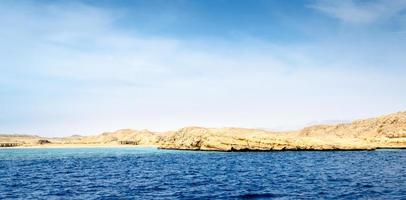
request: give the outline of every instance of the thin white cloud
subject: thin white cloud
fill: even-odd
[[[389,19],[397,15],[402,11],[406,9],[406,0],[379,0],[371,1],[349,0],[340,0],[336,1],[324,0],[317,0],[308,6],[326,14],[330,16],[338,19],[345,23],[354,24],[369,24]]]
[[[44,134],[49,136],[94,133],[122,128],[146,128],[162,130],[191,125],[216,126],[271,127],[304,124],[310,121],[335,118],[344,119],[361,117],[395,111],[404,108],[404,92],[406,83],[398,67],[406,61],[400,56],[405,49],[403,45],[394,48],[385,37],[378,43],[352,43],[345,39],[298,45],[275,45],[262,40],[242,39],[236,42],[182,39],[146,35],[117,26],[117,12],[79,4],[69,5],[39,5],[22,7],[2,4],[0,8],[0,27],[8,27],[0,29],[0,104],[5,106],[0,107],[0,132],[16,132]],[[376,53],[387,59],[369,61]],[[397,50],[394,54],[387,50]]]

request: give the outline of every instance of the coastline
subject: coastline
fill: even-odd
[[[278,149],[237,149],[233,148],[229,149],[212,149],[180,147],[165,147],[161,145],[157,144],[144,144],[140,145],[122,144],[51,144],[42,144],[24,145],[8,147],[0,147],[0,150],[9,149],[60,149],[67,148],[65,149],[86,148],[141,148],[153,148],[155,149],[173,151],[171,150],[180,151],[204,151],[211,152],[209,151],[218,152],[292,152],[297,151],[301,152],[306,151],[366,151],[389,150],[406,150],[406,146],[380,146],[368,147],[360,148],[362,147],[344,148],[310,148],[284,149],[286,148]]]
[[[133,149],[141,148],[139,149],[146,148],[152,148],[160,150],[175,151],[182,151],[219,152],[278,152],[333,152],[348,151],[346,152],[355,151],[368,151],[391,150],[406,150],[406,147],[387,147],[365,148],[343,149],[285,149],[259,150],[246,149],[242,150],[217,150],[199,149],[177,148],[163,148],[156,145],[126,145],[98,144],[90,145],[76,144],[72,144],[64,145],[57,144],[53,145],[38,145],[26,146],[4,147],[0,147],[0,150],[11,149],[70,149],[83,148],[87,149],[98,148],[135,148]]]
[[[382,149],[406,149],[406,112],[400,112],[378,117],[361,120],[356,120],[351,123],[331,125],[317,125],[306,127],[300,130],[281,132],[274,132],[260,129],[238,128],[233,127],[217,128],[195,127],[185,127],[175,131],[159,132],[155,132],[144,130],[121,129],[114,132],[107,132],[92,136],[74,136],[59,138],[48,138],[39,136],[21,135],[0,135],[0,148],[120,148],[124,147],[133,148],[151,147],[162,149],[237,152],[272,151],[356,151]]]
[[[37,149],[44,149],[69,148],[159,148],[155,145],[130,145],[102,144],[48,144],[46,145],[28,145],[24,146],[6,147],[0,147],[0,149],[32,149],[30,148]]]

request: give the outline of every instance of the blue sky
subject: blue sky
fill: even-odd
[[[337,1],[311,0],[305,1],[239,0],[200,0],[168,1],[162,0],[128,1],[0,1],[0,133],[23,133],[50,136],[62,136],[76,134],[92,134],[124,128],[160,130],[171,130],[190,125],[217,127],[230,126],[275,129],[294,129],[310,123],[356,119],[406,110],[406,0],[353,1],[349,0]]]

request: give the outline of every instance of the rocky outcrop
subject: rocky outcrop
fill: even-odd
[[[280,133],[266,132],[261,130],[233,128],[212,129],[197,127],[190,127],[181,129],[165,137],[160,143],[159,147],[163,149],[197,150],[235,151],[269,151],[292,150],[355,150],[374,149],[374,147],[358,140],[348,140],[344,141],[331,139],[323,139],[312,137],[297,137],[297,133]]]
[[[351,123],[334,125],[328,126],[324,125],[308,127],[300,131],[298,135],[300,137],[325,138],[331,138],[344,141],[349,139],[356,140],[372,145],[378,148],[402,148],[406,147],[406,112],[400,112],[379,117],[362,120],[357,120]]]
[[[49,140],[45,139],[41,139],[37,141],[37,144],[43,145],[46,144],[50,144],[51,142]]]
[[[406,111],[393,114],[365,120],[359,120],[349,124],[329,125],[322,125],[305,128],[299,131],[285,132],[270,132],[254,129],[228,128],[216,129],[196,127],[190,127],[181,129],[167,136],[161,140],[159,147],[165,149],[205,150],[234,151],[259,151],[282,150],[369,150],[377,148],[406,148]]]

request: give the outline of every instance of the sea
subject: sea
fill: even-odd
[[[4,148],[0,150],[0,199],[164,199],[352,199],[406,199],[406,150],[351,151],[295,151],[273,152],[211,152],[164,150],[152,148]]]

